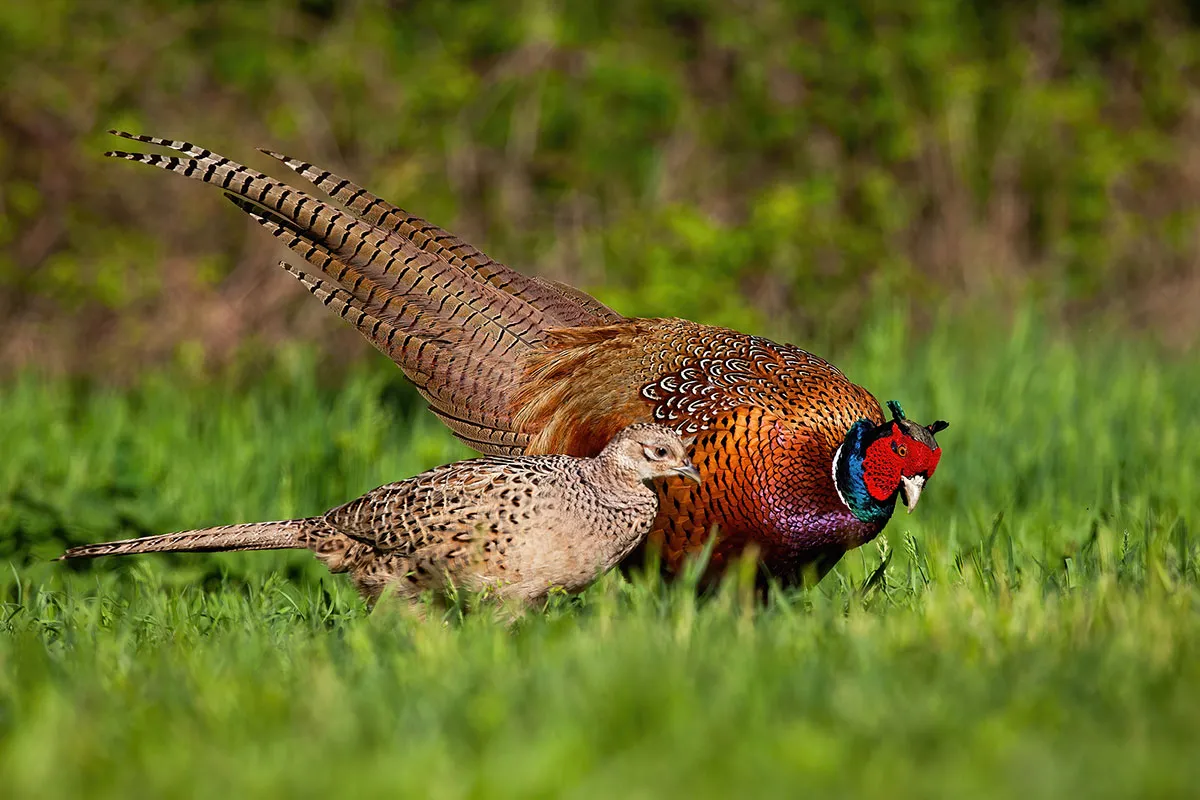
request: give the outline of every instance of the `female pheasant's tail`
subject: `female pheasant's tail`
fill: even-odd
[[[111,542],[79,546],[68,549],[58,560],[78,558],[91,558],[112,555],[126,555],[157,552],[209,552],[306,548],[302,535],[312,530],[320,521],[312,519],[301,519],[272,522],[241,524],[165,534]]]

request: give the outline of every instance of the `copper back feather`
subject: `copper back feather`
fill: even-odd
[[[882,409],[870,393],[854,384],[829,363],[801,349],[733,331],[676,319],[638,319],[605,326],[548,331],[543,347],[531,351],[526,360],[525,379],[515,399],[517,427],[531,434],[530,451],[584,453],[596,446],[587,430],[614,431],[634,421],[658,421],[686,434],[705,430],[717,414],[745,407],[761,408],[821,436],[834,449],[857,418],[883,421]]]

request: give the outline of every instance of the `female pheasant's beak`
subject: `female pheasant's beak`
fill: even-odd
[[[701,475],[697,468],[689,462],[687,464],[675,467],[671,471],[698,484],[701,484]]]
[[[909,514],[911,514],[918,502],[926,480],[925,476],[921,475],[916,475],[911,477],[901,476],[901,489],[903,500]]]

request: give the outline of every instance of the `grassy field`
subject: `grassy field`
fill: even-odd
[[[0,557],[12,563],[0,578],[0,781],[6,796],[403,796],[693,796],[859,794],[924,797],[1188,796],[1200,778],[1200,544],[1197,534],[1200,364],[1098,334],[1074,341],[1042,330],[1031,313],[1011,322],[944,321],[922,335],[910,334],[899,315],[880,314],[855,347],[817,348],[883,399],[898,398],[915,419],[950,419],[941,466],[913,517],[898,513],[882,540],[852,554],[817,589],[776,595],[756,608],[733,583],[700,600],[686,586],[610,576],[576,601],[561,601],[509,631],[480,616],[421,623],[392,613],[368,616],[349,588],[300,553],[144,558],[69,566],[48,562],[67,543],[316,512],[379,484],[466,454],[424,411],[394,370],[377,362],[337,377],[302,351],[285,351],[273,367],[211,381],[179,369],[120,391],[27,376],[0,387]]]

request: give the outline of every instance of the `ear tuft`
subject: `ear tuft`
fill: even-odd
[[[905,419],[905,414],[899,402],[894,400],[889,400],[886,404],[892,415],[892,420],[897,421]]]
[[[949,427],[949,422],[942,420],[938,420],[926,427],[931,433],[935,435],[939,432]]]

